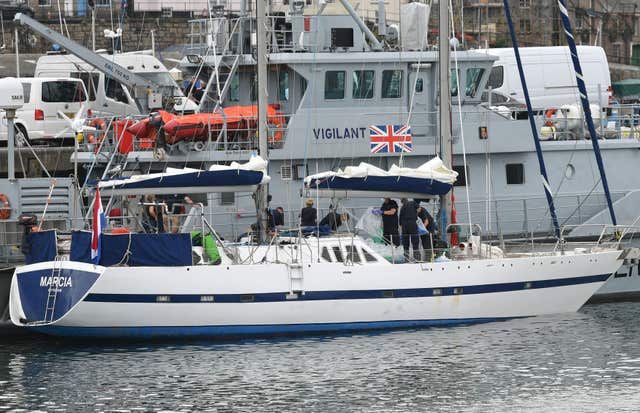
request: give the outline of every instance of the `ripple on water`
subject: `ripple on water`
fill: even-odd
[[[395,331],[380,333],[271,340],[247,340],[235,342],[147,343],[74,343],[36,338],[0,343],[0,405],[2,410],[91,411],[200,411],[231,410],[262,411],[309,411],[378,410],[387,412],[424,411],[633,411],[640,402],[640,303],[618,303],[587,307],[578,313],[457,327]]]

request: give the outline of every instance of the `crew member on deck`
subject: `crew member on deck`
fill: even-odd
[[[425,207],[421,206],[419,200],[414,200],[416,204],[417,208],[417,214],[418,218],[422,221],[428,233],[420,235],[420,239],[422,244],[422,247],[425,252],[425,257],[429,257],[431,255],[427,252],[432,250],[433,244],[432,238],[435,233],[435,225],[433,217],[429,213]]]
[[[301,226],[305,227],[306,226],[317,226],[317,210],[313,206],[313,201],[310,197],[306,201],[306,206],[302,209],[300,214],[301,222]]]
[[[330,206],[330,211],[320,222],[319,227],[328,226],[332,232],[335,232],[342,224],[348,220],[348,214],[338,214],[332,206]]]
[[[381,208],[375,212],[380,211],[382,216],[383,228],[383,237],[385,242],[389,245],[393,244],[396,247],[400,245],[400,239],[398,225],[399,225],[398,218],[398,205],[395,200],[388,197],[385,197]]]
[[[402,205],[399,217],[400,225],[402,232],[402,242],[404,251],[405,261],[406,262],[410,261],[412,257],[410,250],[410,243],[413,250],[413,259],[418,261],[420,257],[419,248],[419,240],[417,222],[418,217],[417,214],[417,207],[414,201],[410,201],[405,198],[401,200]]]

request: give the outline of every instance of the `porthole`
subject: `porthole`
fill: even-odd
[[[442,294],[442,289],[438,288],[436,288],[432,290],[432,295],[435,296],[441,296]]]
[[[241,302],[246,303],[250,302],[254,302],[255,300],[255,299],[254,295],[250,295],[249,294],[245,295],[241,295]]]
[[[391,290],[387,290],[389,291],[383,291],[383,298],[393,298],[394,296],[394,292]]]
[[[170,302],[170,296],[166,295],[159,295],[161,296],[156,296],[156,302]]]
[[[463,288],[461,287],[455,287],[453,290],[453,294],[456,295],[461,295],[463,292]]]
[[[571,179],[574,177],[575,173],[575,167],[571,164],[567,164],[567,165],[565,169],[565,176],[567,179]]]
[[[214,302],[214,296],[212,295],[204,295],[200,297],[200,301],[203,302]]]

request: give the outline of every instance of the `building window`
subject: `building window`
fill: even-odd
[[[282,101],[288,101],[289,99],[289,73],[286,71],[283,71],[279,72],[279,99]]]
[[[529,8],[531,5],[531,0],[520,0],[520,8]]]
[[[233,192],[221,192],[220,195],[220,205],[233,205],[235,202],[235,193]]]
[[[382,89],[381,98],[400,98],[402,89],[402,70],[384,70],[382,74]]]
[[[96,0],[95,3],[98,6],[103,6],[107,7],[111,5],[110,4],[111,0]]]
[[[327,71],[325,74],[325,88],[324,95],[325,99],[344,99],[345,89],[345,71]]]
[[[485,71],[485,69],[479,68],[468,68],[466,74],[465,96],[474,97],[477,95],[479,87]]]
[[[374,71],[370,70],[357,70],[353,72],[353,82],[352,95],[353,99],[369,99],[373,98],[374,82]]]
[[[519,163],[520,164],[506,164],[506,179],[508,185],[523,184],[524,182],[524,168],[523,164]]]
[[[51,6],[51,0],[38,0],[38,6],[43,7],[47,7]]]
[[[456,165],[452,167],[453,170],[458,173],[458,175],[456,181],[454,182],[454,186],[466,186],[467,182],[466,178],[465,169],[463,165]]]
[[[520,32],[523,33],[530,33],[531,31],[531,21],[528,19],[521,19],[519,20],[519,24]]]

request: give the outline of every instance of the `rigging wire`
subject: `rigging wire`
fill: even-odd
[[[456,87],[458,91],[458,97],[457,101],[459,122],[459,128],[462,146],[463,164],[463,168],[466,180],[465,185],[466,201],[468,220],[469,225],[472,225],[471,209],[469,192],[468,177],[466,151],[463,122],[462,111],[462,92],[460,88],[460,76],[456,74]],[[459,74],[459,69],[457,51],[457,42],[453,42],[455,73]],[[450,13],[451,21],[452,38],[455,39],[455,26],[453,20],[453,13]],[[449,4],[450,10],[453,10],[452,0],[449,0]],[[446,93],[449,91],[443,91]],[[444,110],[441,107],[440,110]]]

